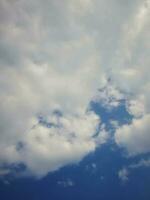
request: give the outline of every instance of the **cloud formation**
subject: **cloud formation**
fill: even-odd
[[[103,98],[108,100],[105,103],[107,107],[117,106],[119,98],[125,98],[128,110],[136,118],[131,125],[120,127],[117,131],[115,136],[117,144],[121,145],[126,148],[130,152],[136,153],[149,151],[148,144],[144,147],[145,141],[150,141],[149,134],[147,133],[150,107],[149,102],[150,102],[149,59],[148,55],[149,49],[148,39],[149,31],[148,27],[149,23],[149,1],[141,0],[127,1],[125,5],[123,1],[87,0],[47,0],[43,2],[42,0],[33,0],[29,1],[21,0],[0,0],[0,7],[0,96],[0,164],[24,163],[32,174],[42,176],[67,164],[77,162],[90,152],[95,150],[96,147],[107,141],[108,135],[106,131],[101,129],[95,138],[95,134],[100,123],[100,118],[93,112],[88,111],[90,102],[94,98],[98,101],[103,102]],[[104,87],[107,83],[110,80],[109,92],[105,91],[103,97],[97,96],[97,90]],[[141,140],[140,130],[145,131]],[[40,116],[45,119],[42,122],[39,120]],[[134,139],[136,144],[132,144]],[[137,134],[133,134],[136,130]]]
[[[129,155],[133,155],[150,152],[150,132],[149,134],[150,126],[150,114],[146,115],[142,118],[138,119],[134,119],[131,125],[125,125],[117,129],[115,136],[116,143],[121,146],[126,148],[129,154]]]

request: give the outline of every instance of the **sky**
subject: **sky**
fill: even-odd
[[[13,199],[52,200],[89,199],[100,200],[115,199],[123,199],[150,200],[149,187],[150,181],[150,88],[149,67],[150,61],[149,57],[150,49],[149,37],[150,33],[150,0],[144,0],[47,0],[0,0],[0,7],[0,198],[4,200]]]

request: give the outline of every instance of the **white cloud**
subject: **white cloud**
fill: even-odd
[[[126,148],[130,156],[131,154],[132,156],[138,154],[150,152],[150,132],[149,134],[150,126],[150,115],[148,114],[143,117],[139,119],[134,119],[131,125],[125,125],[121,127],[116,130],[115,139],[116,143],[120,146]]]
[[[88,153],[95,150],[97,144],[95,140],[94,135],[97,129],[99,122],[99,118],[95,114],[91,112],[81,116],[56,116],[56,114],[51,114],[47,121],[47,125],[38,124],[29,131],[23,134],[19,137],[10,143],[10,141],[6,141],[1,144],[0,158],[8,163],[16,162],[17,163],[23,163],[27,165],[28,170],[32,175],[36,175],[38,177],[44,176],[46,174],[50,171],[54,171],[67,164],[70,164],[78,162]],[[98,138],[99,144],[105,142],[102,136],[102,140],[100,143],[100,138]],[[48,124],[53,124],[49,126]]]
[[[128,168],[133,169],[143,167],[150,167],[150,158],[146,159],[142,159],[136,163],[130,164],[128,167]]]
[[[149,85],[150,81],[148,73],[149,69],[150,60],[148,55],[149,53],[149,48],[148,37],[149,33],[150,15],[150,2],[142,0],[134,8],[134,12],[129,17],[123,25],[122,28],[122,32],[119,47],[116,51],[116,55],[113,60],[112,78],[115,83],[123,92],[128,94],[127,99],[131,100],[130,104],[136,101],[136,104],[138,104],[138,110],[135,110],[132,105],[132,114],[138,115],[142,112],[147,113],[149,112],[150,105],[149,104],[150,100],[149,91]]]
[[[137,100],[130,100],[127,104],[127,106],[126,106],[129,113],[135,117],[137,117],[138,118],[143,116],[146,111],[145,112],[145,107],[143,106],[145,106],[143,102],[142,103],[142,99],[140,100],[141,99]]]
[[[116,133],[115,138],[117,144],[127,149],[129,155],[135,155],[141,153],[145,153],[150,151],[149,146],[150,142],[149,131],[149,125],[150,99],[149,92],[150,88],[149,86],[150,80],[148,74],[149,65],[150,61],[148,57],[149,50],[149,46],[147,43],[148,39],[150,18],[149,19],[150,11],[149,13],[150,1],[141,1],[136,8],[131,18],[124,27],[124,32],[121,43],[122,49],[119,54],[119,58],[117,61],[118,65],[114,71],[114,79],[119,88],[123,91],[127,93],[127,108],[128,112],[138,119],[134,119],[131,125],[126,125],[118,129]]]
[[[41,176],[50,171],[53,171],[67,164],[75,163],[80,161],[84,156],[90,152],[95,150],[96,144],[94,140],[93,135],[95,133],[99,120],[97,116],[91,113],[83,116],[67,117],[60,117],[56,125],[49,128],[39,126],[31,130],[25,138],[24,144],[25,148],[19,155],[23,162],[25,162],[28,167],[32,173]]]
[[[23,0],[0,0],[0,32],[1,36],[0,41],[0,130],[0,163],[7,162],[8,164],[22,162],[37,176],[41,176],[49,171],[55,170],[64,165],[78,161],[97,146],[107,141],[108,135],[103,129],[96,138],[93,138],[97,124],[100,123],[95,114],[89,114],[87,111],[90,101],[96,96],[98,101],[103,102],[106,107],[118,106],[118,101],[123,98],[128,99],[130,112],[136,116],[142,113],[143,119],[148,112],[150,107],[149,78],[149,66],[148,51],[149,47],[147,43],[148,34],[149,12],[149,3],[145,4],[145,1],[130,1],[125,6],[123,2],[115,1],[81,0],[74,1],[66,0],[61,1],[57,0],[48,0],[44,1],[38,0],[27,1]],[[49,123],[59,123],[53,113],[56,110],[62,111],[63,115],[60,119],[62,126],[58,128],[57,126],[48,128],[38,125],[37,116],[41,115],[46,118]],[[103,95],[97,97],[97,88],[104,88],[109,78],[111,79],[111,86],[105,89]],[[18,152],[17,144],[25,144]],[[69,137],[73,130],[75,138],[73,139]],[[141,103],[136,103],[139,108],[132,104],[136,100]],[[147,137],[146,132],[143,137]],[[55,147],[60,145],[60,149]],[[125,95],[129,92],[131,95]]]
[[[106,82],[105,75],[101,74],[100,59],[98,54],[94,46],[93,38],[83,31],[79,24],[77,24],[75,18],[78,14],[70,8],[82,7],[84,9],[84,3],[86,3],[86,9],[83,14],[85,15],[91,1],[79,1],[75,3],[74,1],[47,1],[44,3],[41,1],[8,1],[1,1],[1,45],[0,50],[1,54],[0,71],[0,108],[1,112],[0,121],[1,132],[0,139],[0,162],[5,162],[9,164],[23,162],[33,174],[40,176],[44,175],[50,171],[55,170],[65,165],[79,161],[88,153],[96,148],[96,142],[92,137],[95,133],[96,127],[100,122],[98,117],[94,114],[87,114],[88,104],[98,88]],[[38,122],[37,118],[40,114],[45,117],[51,123],[56,120],[53,114],[55,110],[60,110],[63,114],[56,123],[56,127],[47,128],[39,125],[35,126]],[[18,151],[18,144],[23,144],[23,148]]]
[[[122,168],[120,171],[119,169],[118,176],[121,180],[121,181],[125,182],[128,181],[129,177],[128,179],[129,173],[129,172],[126,168]]]

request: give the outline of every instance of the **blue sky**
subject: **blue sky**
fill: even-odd
[[[150,132],[150,103],[149,53],[150,1],[146,0],[123,1],[119,0],[32,0],[28,1],[22,0],[0,0],[0,7],[0,142],[0,199],[7,199],[78,199],[129,199],[150,200],[149,188],[150,182]]]

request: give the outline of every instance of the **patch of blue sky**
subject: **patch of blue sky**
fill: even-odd
[[[102,123],[105,124],[106,130],[109,131],[114,132],[114,124],[113,126],[112,121],[116,121],[119,126],[123,125],[124,124],[130,124],[132,122],[133,116],[130,114],[128,112],[126,108],[126,104],[125,100],[120,100],[118,105],[117,107],[113,107],[110,109],[106,109],[108,108],[98,102],[96,102],[92,101],[90,105],[91,110],[93,110],[96,114],[100,116],[101,120]]]

